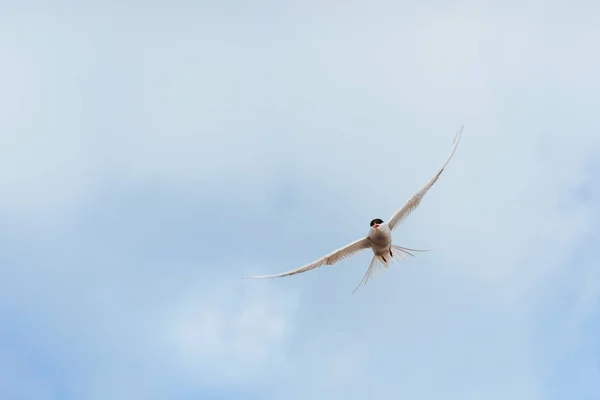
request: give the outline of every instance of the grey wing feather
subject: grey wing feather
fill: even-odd
[[[415,209],[417,208],[424,196],[437,180],[444,170],[450,160],[454,154],[460,139],[464,125],[463,124],[454,139],[452,151],[447,159],[439,170],[429,182],[418,192],[404,204],[402,208],[395,212],[389,220],[388,225],[391,231],[392,230]]]
[[[366,238],[362,238],[343,247],[336,250],[313,262],[299,268],[286,272],[272,275],[256,276],[247,277],[250,279],[275,278],[293,275],[315,269],[325,265],[332,265],[355,254],[360,251],[371,247],[371,242]]]

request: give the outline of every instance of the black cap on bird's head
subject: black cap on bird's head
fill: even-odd
[[[384,221],[378,218],[377,219],[373,219],[370,223],[370,226],[373,227],[377,228],[378,226],[384,222]]]

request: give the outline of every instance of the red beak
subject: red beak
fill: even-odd
[[[374,224],[373,226],[376,230],[379,226],[379,224]]]

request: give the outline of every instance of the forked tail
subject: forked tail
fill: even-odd
[[[428,249],[424,250],[414,249],[407,248],[395,245],[392,244],[392,251],[394,255],[394,258],[397,258],[396,253],[400,251],[401,257],[398,259],[402,259],[406,258],[403,254],[407,254],[411,256],[414,256],[414,254],[410,253],[411,251],[418,252],[425,252],[429,251]]]
[[[411,249],[395,245],[391,245],[390,250],[391,254],[374,255],[367,271],[361,281],[351,294],[354,294],[364,283],[365,287],[370,278],[378,268],[383,267],[388,268],[391,262],[404,260],[410,256],[415,256],[410,251],[419,252],[425,252],[430,250],[425,250]]]

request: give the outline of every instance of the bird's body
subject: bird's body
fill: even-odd
[[[404,259],[408,255],[413,257],[412,251],[428,251],[411,249],[392,244],[392,232],[394,228],[418,206],[422,198],[437,180],[452,157],[458,144],[462,130],[462,126],[455,138],[453,148],[450,155],[434,177],[418,192],[410,199],[385,222],[378,218],[371,221],[367,236],[334,251],[315,261],[297,269],[275,275],[253,276],[249,278],[275,278],[293,275],[304,272],[326,265],[332,265],[361,251],[370,248],[373,253],[372,261],[363,279],[356,289],[364,282],[366,284],[376,269],[381,266],[387,268],[392,261]]]
[[[372,251],[376,255],[386,258],[386,254],[388,256],[391,250],[392,238],[391,231],[386,223],[382,223],[372,227],[371,227],[368,233],[367,238],[370,242]]]

